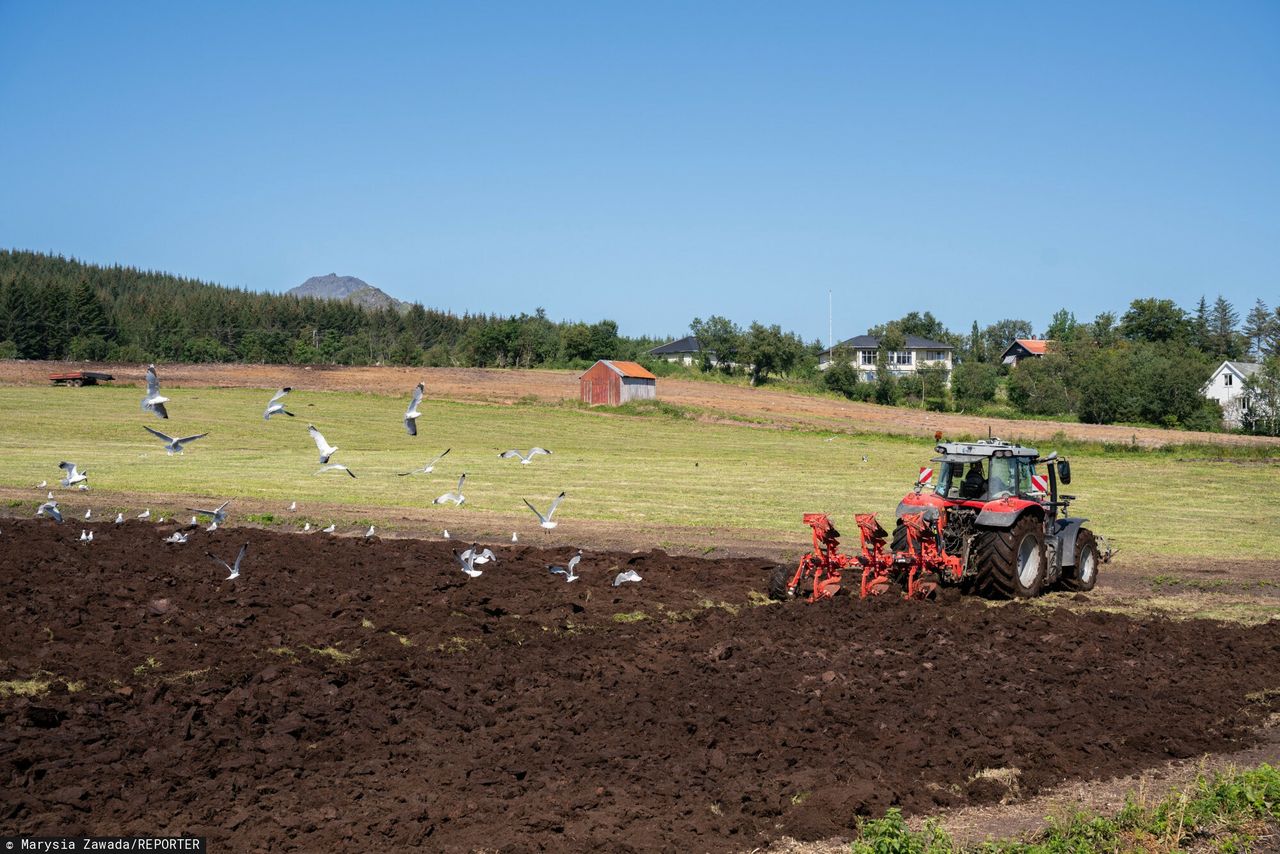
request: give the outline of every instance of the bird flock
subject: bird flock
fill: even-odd
[[[199,526],[198,516],[210,519],[206,531],[215,531],[227,520],[230,499],[213,508],[185,508],[193,514],[190,523],[175,530],[161,542],[174,545],[186,544]],[[331,461],[341,448],[331,444],[314,424],[308,424],[307,431],[317,450],[320,467],[314,475],[338,472],[356,480],[357,474],[345,463]],[[145,377],[146,390],[140,409],[168,421],[170,399],[162,394],[155,364],[148,366]],[[499,561],[491,550],[474,544],[461,552],[454,550],[453,555],[463,573],[470,578],[478,578],[485,571],[479,567]],[[189,445],[209,435],[209,430],[186,436],[173,436],[143,424],[143,429],[162,442],[168,456],[183,455]],[[403,415],[403,427],[410,437],[417,437],[425,384],[420,381],[411,392],[410,401]],[[89,490],[88,471],[68,460],[58,463],[64,474],[59,483],[65,489]],[[559,524],[552,518],[567,495],[563,490],[551,501],[545,514],[526,498],[522,502],[537,517],[540,528],[549,532]],[[279,414],[293,419],[297,415],[286,408],[285,398],[294,390],[290,385],[277,390],[267,403],[262,415],[264,422]],[[451,504],[458,508],[468,500],[463,491],[468,474],[461,472],[454,488],[431,501],[436,506]],[[522,465],[529,465],[539,456],[552,456],[552,450],[536,446],[527,450],[507,449],[497,455],[503,460],[518,459]],[[248,544],[244,544],[232,564],[206,551],[207,556],[228,571],[226,582],[239,579]],[[549,572],[571,583],[579,579],[576,569],[584,554],[580,551],[563,566],[546,566]],[[51,490],[45,502],[39,505],[35,514],[61,524],[64,516]],[[396,474],[401,477],[432,474],[453,449],[448,448],[420,467]],[[613,586],[642,580],[633,570],[616,576]],[[82,530],[80,542],[93,543],[93,531]],[[376,528],[371,524],[364,534],[366,540],[376,537]],[[149,521],[152,512],[147,508],[135,518]],[[336,533],[336,526],[332,522],[320,532],[327,534]],[[124,523],[123,512],[115,517],[116,526]],[[36,488],[45,489],[48,481],[41,481]],[[296,513],[295,500],[287,509]],[[518,542],[518,535],[513,531],[511,542]],[[83,518],[92,519],[90,508]],[[449,531],[444,530],[444,539],[450,539]],[[303,531],[312,530],[309,521]]]

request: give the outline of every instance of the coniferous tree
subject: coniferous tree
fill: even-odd
[[[1232,305],[1220,294],[1215,301],[1210,318],[1210,330],[1211,354],[1226,359],[1239,359],[1242,351],[1241,336],[1237,329],[1239,316]]]
[[[1254,357],[1260,360],[1265,353],[1275,319],[1272,313],[1260,297],[1247,316],[1244,327],[1243,332],[1248,342],[1248,353]]]

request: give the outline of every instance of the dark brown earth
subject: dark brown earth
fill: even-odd
[[[452,542],[364,540],[237,529],[198,533],[184,547],[159,544],[169,529],[138,522],[97,527],[92,545],[77,543],[81,524],[5,519],[0,537],[0,679],[50,682],[43,695],[0,697],[0,828],[24,833],[201,834],[219,850],[333,850],[354,845],[447,850],[747,850],[781,835],[813,840],[851,833],[857,818],[898,804],[910,813],[997,801],[1007,790],[997,781],[1014,769],[1024,796],[1071,780],[1112,778],[1177,758],[1248,746],[1254,725],[1277,707],[1255,693],[1280,688],[1280,621],[1249,628],[957,599],[917,604],[894,599],[754,606],[770,565],[765,560],[673,558],[661,552],[586,554],[574,585],[547,574],[545,564],[569,557],[573,549],[497,548],[500,563],[469,581],[452,562]],[[229,559],[249,541],[242,579],[227,583],[205,550]],[[608,581],[629,567],[645,580],[616,589]]]

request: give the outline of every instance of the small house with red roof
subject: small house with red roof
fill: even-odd
[[[1043,357],[1047,350],[1047,345],[1051,343],[1048,339],[1017,339],[1002,353],[1001,362],[1014,367],[1022,360],[1026,358],[1036,358]]]
[[[636,362],[607,360],[600,360],[580,376],[580,400],[591,405],[605,405],[616,406],[632,400],[656,399],[656,376]]]

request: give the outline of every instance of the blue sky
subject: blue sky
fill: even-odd
[[[1005,316],[1026,317],[1040,328],[1064,304],[1083,319],[1141,296],[1169,296],[1185,306],[1222,292],[1244,313],[1256,297],[1280,303],[1280,3],[1255,3],[606,3],[294,4],[49,3],[0,1],[0,244],[170,271],[231,285],[279,291],[329,271],[359,276],[396,296],[453,311],[513,313],[543,306],[554,319],[616,319],[628,334],[683,334],[691,317],[718,313],[745,324],[754,318],[826,340],[828,288],[834,293],[837,338],[914,309],[932,311],[954,329]]]

